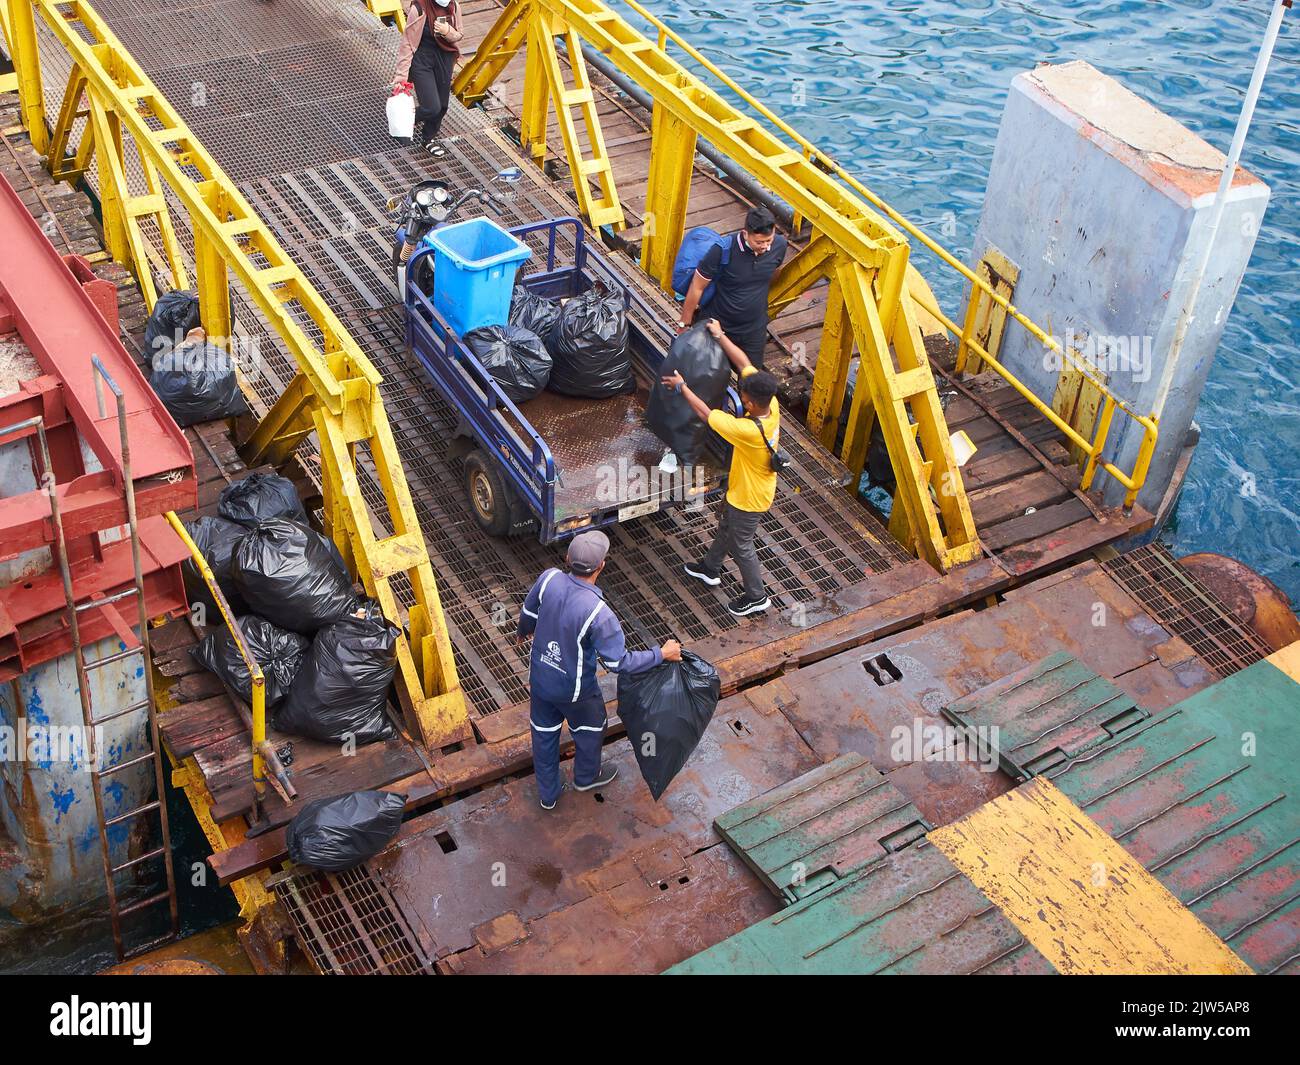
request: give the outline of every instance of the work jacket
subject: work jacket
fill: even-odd
[[[532,694],[552,702],[569,703],[600,692],[595,677],[598,662],[611,672],[641,673],[663,662],[661,650],[627,651],[623,630],[599,588],[568,573],[552,567],[540,576],[525,598],[517,632],[520,637],[534,635],[530,664],[530,687]]]
[[[426,21],[426,4],[421,0],[403,0],[405,19],[405,28],[399,41],[396,68],[393,80],[394,85],[408,81],[411,63],[422,38]],[[448,18],[454,31],[445,39],[449,45],[456,45],[463,38],[462,19],[460,6],[457,0],[450,0]]]

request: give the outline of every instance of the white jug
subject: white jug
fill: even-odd
[[[409,92],[399,90],[387,99],[386,108],[389,135],[396,138],[412,138],[414,133],[416,105],[414,98]]]

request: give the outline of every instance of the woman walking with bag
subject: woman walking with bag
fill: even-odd
[[[406,26],[399,43],[393,86],[395,90],[406,83],[413,83],[418,104],[416,112],[416,140],[435,156],[442,157],[447,151],[438,139],[440,127],[449,105],[454,64],[460,53],[458,45],[463,38],[461,14],[457,0],[439,4],[431,0],[404,0]]]

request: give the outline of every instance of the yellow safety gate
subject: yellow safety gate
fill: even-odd
[[[326,529],[387,617],[406,629],[398,645],[399,692],[412,731],[434,749],[468,738],[471,732],[436,583],[380,393],[380,375],[230,180],[89,4],[76,0],[9,0],[5,36],[16,70],[24,123],[37,150],[48,154],[53,174],[73,181],[97,164],[106,240],[113,256],[132,268],[150,307],[156,297],[155,264],[174,288],[188,285],[188,276],[169,213],[167,191],[185,208],[194,240],[194,272],[204,326],[211,339],[227,342],[232,332],[229,289],[232,273],[273,328],[297,365],[297,375],[244,447],[249,464],[285,462],[300,441],[315,431],[319,442]],[[43,20],[73,63],[61,106],[52,127],[47,128],[35,19]],[[376,517],[392,533],[380,536],[358,485],[357,449],[368,454],[382,488],[386,510]],[[408,579],[415,600],[405,619],[390,584],[400,574]],[[154,264],[141,227],[146,220],[159,234],[164,263]],[[128,150],[144,177],[145,190],[131,189]],[[306,322],[322,337],[319,345],[307,334]]]
[[[916,551],[943,569],[978,556],[979,546],[918,325],[919,316],[950,331],[959,343],[958,371],[990,368],[1018,390],[1082,452],[1086,460],[1082,486],[1086,490],[1101,467],[1126,488],[1125,506],[1135,503],[1158,437],[1156,419],[1133,411],[1084,363],[1016,309],[1005,292],[963,264],[740,86],[636,0],[620,1],[657,30],[657,43],[639,32],[600,0],[510,0],[453,83],[464,103],[480,101],[521,48],[527,60],[520,139],[537,160],[544,158],[548,109],[554,101],[579,205],[593,224],[621,228],[624,222],[596,121],[581,46],[595,47],[653,99],[651,157],[641,249],[641,266],[670,292],[673,262],[683,236],[697,140],[705,139],[794,209],[796,227],[809,222],[814,237],[783,269],[772,288],[771,311],[776,316],[815,283],[828,278],[827,314],[806,421],[828,446],[834,445],[844,402],[849,364],[856,343],[869,390],[856,390],[840,455],[852,471],[861,471],[875,419],[879,418],[899,485],[895,509]],[[1094,385],[1104,399],[1091,439],[1086,438],[1013,376],[995,357],[1005,323],[1014,321]],[[972,285],[964,325],[948,320],[908,262],[908,235],[917,239]],[[1127,474],[1102,457],[1114,413],[1118,409],[1138,425],[1143,435],[1133,470]],[[670,41],[754,110],[766,124],[734,107],[668,53]],[[589,115],[590,158],[580,155],[568,111],[577,102]],[[555,40],[562,38],[577,89],[564,91]],[[987,349],[977,341],[978,325],[993,317],[998,324]],[[591,177],[597,176],[602,198],[594,198]]]

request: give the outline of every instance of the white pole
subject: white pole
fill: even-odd
[[[1227,197],[1253,117],[1265,74],[1276,44],[1285,8],[1290,6],[1291,0],[1276,0],[1262,43],[1218,187],[1207,232],[1204,237],[1201,257],[1182,307],[1174,336],[1166,359],[1153,408],[1153,417],[1161,417],[1172,385],[1198,297],[1208,269],[1219,227],[1225,210]]]

